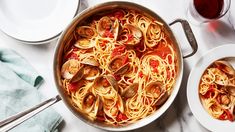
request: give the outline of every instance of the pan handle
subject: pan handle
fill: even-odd
[[[198,45],[194,35],[191,28],[189,24],[186,20],[181,19],[177,19],[175,20],[169,24],[170,26],[178,22],[181,23],[182,26],[185,34],[189,43],[193,50],[190,54],[183,56],[183,58],[187,58],[192,56],[196,53],[198,49]]]
[[[1,132],[4,131],[8,131],[32,117],[38,113],[52,105],[61,100],[61,97],[58,95],[41,103],[29,109],[12,116],[4,120],[0,121],[0,130]]]

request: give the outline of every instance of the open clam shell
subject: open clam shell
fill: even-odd
[[[231,75],[235,75],[235,70],[231,64],[225,61],[219,60],[221,61],[215,61],[214,64],[221,70],[227,74]]]
[[[81,64],[83,64],[93,66],[99,66],[99,63],[93,58],[87,58],[83,60],[82,59]]]
[[[113,36],[115,40],[117,40],[118,35],[120,31],[120,24],[118,20],[119,19],[115,19],[115,21],[112,21],[110,17],[106,16],[102,17],[99,21],[97,26],[97,30],[100,36],[102,36],[106,33],[105,32],[109,31],[108,32],[112,33]]]
[[[111,30],[113,23],[111,19],[107,16],[102,17],[99,21],[97,26],[97,30],[101,37],[102,35],[103,37],[104,32],[108,30]]]
[[[82,103],[83,111],[84,112],[90,114],[92,114],[92,116],[96,116],[98,112],[100,106],[98,105],[100,105],[100,101],[101,101],[99,96],[96,96],[90,92],[88,93],[84,96]]]
[[[76,82],[82,79],[83,77],[86,80],[93,80],[99,76],[100,74],[100,70],[97,66],[100,64],[94,59],[92,58],[89,58],[85,59],[79,63],[83,64],[79,69],[72,77],[70,80],[71,84],[72,83]]]
[[[91,39],[84,38],[77,40],[77,42],[75,44],[76,47],[82,49],[89,49],[94,47],[95,45],[95,40]]]
[[[142,32],[139,28],[131,24],[126,24],[123,28],[127,33],[127,34],[131,36],[127,38],[128,39],[123,41],[127,41],[124,43],[127,45],[133,46],[139,44],[142,38],[143,37]]]
[[[110,71],[111,71],[116,75],[120,75],[126,73],[129,69],[129,65],[128,63],[124,64],[123,65],[123,61],[124,57],[122,56],[118,56],[116,57],[115,57],[109,62],[108,67]]]
[[[92,66],[86,65],[88,66],[84,66],[84,79],[87,80],[93,80],[99,76],[100,75],[100,71],[98,67],[94,66]]]
[[[165,90],[163,84],[160,82],[151,82],[153,83],[149,83],[145,88],[147,93],[150,94],[155,98],[159,98],[161,95]]]
[[[133,84],[129,86],[125,89],[124,90],[122,93],[122,96],[126,98],[130,98],[136,95],[137,93],[139,84],[137,83],[133,83]]]
[[[119,35],[121,31],[121,27],[119,22],[117,18],[114,23],[113,29],[112,32],[114,36],[114,39],[117,40]]]
[[[129,64],[127,63],[125,64],[118,69],[113,73],[116,75],[120,75],[126,73],[129,69]]]
[[[62,65],[61,72],[62,77],[66,79],[70,79],[76,74],[79,69],[79,61],[74,59],[69,59],[71,60],[68,60]]]
[[[107,80],[114,89],[118,92],[119,92],[119,89],[118,84],[114,77],[110,75],[107,75],[106,78]]]
[[[102,87],[107,88],[105,87],[110,87],[111,86],[115,91],[116,89],[117,94],[119,92],[119,88],[117,83],[114,77],[110,75],[104,76],[102,75],[98,77],[94,80],[94,86],[97,88]]]
[[[73,76],[70,80],[71,84],[72,83],[76,82],[82,79],[84,75],[84,66],[80,67],[80,68]]]
[[[148,84],[146,87],[146,91],[147,93],[152,95],[153,97],[157,99],[157,102],[154,104],[158,106],[163,104],[168,98],[169,96],[166,90],[165,89],[164,85],[163,84],[163,83],[156,81],[158,82],[153,82]]]
[[[228,84],[226,87],[227,90],[229,94],[235,96],[235,85],[233,84]]]
[[[79,26],[81,27],[77,28],[77,31],[78,35],[82,36],[82,37],[90,39],[91,38],[96,36],[97,34],[95,29],[89,26]]]

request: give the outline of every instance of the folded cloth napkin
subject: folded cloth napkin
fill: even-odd
[[[43,96],[39,93],[38,88],[43,80],[43,78],[37,74],[37,73],[27,61],[22,57],[15,52],[9,49],[0,49],[0,121],[10,116],[27,109],[41,102]],[[19,125],[11,130],[13,132],[48,132],[57,131],[57,127],[62,120],[61,116],[57,113],[51,108],[48,108],[30,119]]]

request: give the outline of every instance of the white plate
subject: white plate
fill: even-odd
[[[27,43],[38,44],[47,42],[57,37],[62,31],[71,21],[76,14],[78,10],[79,6],[79,0],[0,0],[0,28],[3,32],[12,37],[16,39]]]
[[[234,131],[235,129],[235,122],[225,121],[223,121],[216,119],[209,115],[202,105],[199,96],[198,91],[200,79],[206,68],[215,61],[219,59],[225,58],[229,58],[230,62],[234,67],[235,63],[235,44],[227,44],[215,48],[211,50],[201,57],[192,70],[189,77],[187,87],[187,97],[190,109],[197,120],[206,128],[212,131],[217,132],[227,132]]]

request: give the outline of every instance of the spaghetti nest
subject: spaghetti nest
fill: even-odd
[[[73,33],[72,39],[66,45],[73,45],[65,51],[64,62],[61,69],[62,81],[63,86],[77,109],[91,119],[114,125],[124,125],[132,123],[145,117],[156,111],[167,99],[171,93],[177,74],[177,58],[174,47],[164,30],[164,25],[160,22],[152,18],[146,16],[134,10],[118,9],[109,13],[101,13],[87,19],[86,23],[79,25]]]
[[[228,62],[220,60],[216,61],[208,67],[202,76],[201,79],[199,87],[199,93],[201,101],[204,107],[209,114],[213,117],[220,120],[228,120],[232,121],[234,120],[234,116],[235,96],[235,72],[231,65]]]

